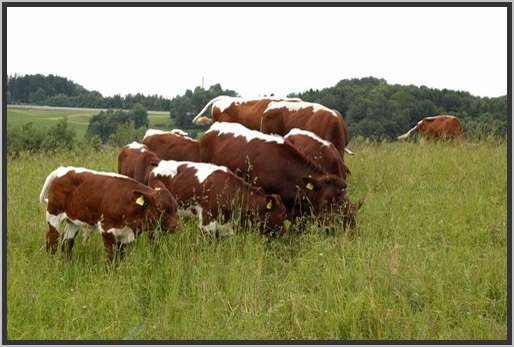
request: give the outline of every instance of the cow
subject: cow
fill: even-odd
[[[325,212],[341,204],[345,197],[346,191],[346,182],[340,177],[327,173],[307,158],[293,146],[277,135],[270,135],[249,129],[240,124],[223,122],[216,122],[204,134],[200,140],[200,149],[202,161],[225,166],[246,179],[249,183],[262,187],[266,193],[280,195],[289,215],[294,218],[310,212],[319,213]]]
[[[458,139],[462,139],[464,135],[463,127],[457,117],[450,115],[438,115],[440,116],[425,117],[406,133],[397,137],[398,140],[406,139],[411,133],[417,131],[424,139],[450,139],[454,138]]]
[[[316,103],[305,102],[298,98],[280,99],[269,98],[257,99],[246,99],[222,95],[210,100],[193,120],[196,125],[206,125],[216,122],[232,122],[239,123],[250,129],[257,130],[269,134],[286,135],[291,129],[296,128],[307,130],[332,143],[343,157],[345,152],[354,154],[346,147],[349,141],[347,125],[339,112]],[[211,105],[211,118],[202,116]]]
[[[301,129],[295,128],[289,131],[284,137],[285,141],[293,146],[305,156],[317,164],[326,172],[340,177],[345,180],[350,171],[343,161],[343,159],[333,144],[327,141],[322,139],[312,132]]]
[[[97,227],[102,236],[108,258],[112,260],[116,251],[132,241],[142,230],[148,230],[151,234],[156,226],[160,226],[163,230],[171,233],[175,232],[178,223],[177,208],[177,203],[172,194],[161,186],[151,188],[123,175],[106,172],[100,172],[83,168],[61,166],[49,174],[46,179],[40,194],[40,202],[46,206],[46,219],[48,226],[48,231],[46,235],[46,249],[52,253],[56,251],[58,240],[62,237],[62,249],[68,257],[71,257],[74,239],[80,227],[89,227],[84,230],[88,235],[93,227]]]
[[[286,217],[286,210],[279,196],[274,194],[269,195],[252,186],[223,166],[219,166],[207,163],[201,163],[182,161],[163,161],[151,171],[148,182],[151,187],[160,182],[175,196],[181,209],[192,211],[198,215],[200,230],[208,232],[213,232],[217,234],[233,233],[230,218],[236,212],[242,212],[241,216],[260,223],[261,231],[271,234],[282,234],[284,221]]]
[[[165,131],[154,129],[148,129],[143,139],[143,143],[159,157],[164,160],[191,161],[196,162],[200,162],[199,144],[198,141],[192,138],[185,132],[179,129],[174,129],[170,131]]]
[[[148,147],[137,142],[133,142],[123,147],[118,156],[118,173],[130,177],[143,184],[147,184],[148,175],[151,170],[158,165],[160,159],[154,152],[149,150]]]

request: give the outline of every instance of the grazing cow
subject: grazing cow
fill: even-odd
[[[159,225],[168,232],[174,232],[178,224],[177,209],[177,202],[168,190],[159,188],[153,189],[125,176],[113,173],[99,172],[82,168],[70,167],[60,167],[48,175],[40,194],[40,202],[47,205],[46,219],[49,227],[46,237],[47,250],[55,252],[59,238],[63,236],[62,250],[70,257],[77,230],[82,226],[92,227],[97,226],[102,235],[108,257],[112,259],[115,253],[115,246],[119,248],[132,241],[143,229],[151,232],[154,227]],[[88,235],[91,230],[87,228]]]
[[[225,167],[211,164],[180,161],[162,161],[150,172],[149,185],[152,186],[161,181],[167,189],[174,194],[181,208],[189,209],[195,211],[199,219],[199,225],[202,230],[227,233],[232,233],[232,228],[229,221],[234,212],[242,211],[242,217],[261,222],[262,231],[273,233],[278,233],[282,231],[284,221],[286,217],[286,210],[279,196],[274,194],[268,195],[245,182]],[[217,222],[226,223],[221,225]]]
[[[423,137],[427,139],[448,139],[453,138],[462,139],[464,134],[462,125],[461,124],[457,117],[449,115],[439,115],[441,116],[425,117],[406,133],[396,138],[400,140],[406,139],[412,132],[416,131]]]
[[[326,172],[340,177],[345,180],[350,171],[344,162],[340,154],[333,144],[327,141],[322,139],[312,132],[300,129],[294,128],[285,135],[284,140],[292,145],[304,155],[322,168]]]
[[[316,213],[325,212],[335,206],[339,206],[345,197],[346,189],[346,182],[341,178],[327,173],[279,136],[266,134],[246,128],[239,124],[218,122],[213,124],[200,140],[201,153],[203,161],[226,166],[253,184],[262,187],[267,194],[279,194],[291,217],[296,217],[312,211]]]
[[[164,131],[153,129],[148,129],[143,139],[143,143],[160,158],[164,160],[191,161],[196,162],[200,162],[199,144],[198,141],[192,138],[185,132],[178,129],[174,129],[170,131]]]
[[[347,126],[343,118],[339,112],[316,103],[305,102],[298,98],[282,99],[268,98],[253,100],[227,96],[218,96],[210,101],[193,120],[194,124],[205,125],[215,122],[232,122],[239,123],[250,129],[257,130],[270,134],[286,135],[292,128],[299,128],[313,132],[323,139],[332,143],[343,156],[345,152],[353,154],[350,150],[346,148],[349,140]],[[212,119],[202,116],[212,104],[211,113]]]
[[[118,173],[130,177],[143,184],[147,184],[148,175],[151,170],[158,165],[160,158],[146,146],[137,142],[132,142],[132,143],[123,147],[118,156]]]

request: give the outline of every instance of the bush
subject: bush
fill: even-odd
[[[134,128],[134,129],[145,128],[148,126],[148,117],[146,109],[141,104],[136,104],[133,110],[129,111],[115,110],[101,111],[99,114],[95,115],[90,119],[88,128],[86,134],[86,138],[92,138],[93,136],[97,136],[101,139],[102,143],[107,143],[112,135],[116,132],[119,127],[125,124],[132,123]],[[123,130],[126,132],[130,130]]]
[[[114,133],[109,136],[108,143],[113,146],[119,146],[117,147],[123,146],[131,142],[136,141],[140,141],[143,137],[145,132],[145,128],[136,128],[133,121],[129,121],[129,122],[121,124],[117,127]]]
[[[68,122],[66,118],[57,121],[57,123],[49,128],[35,128],[32,122],[26,123],[19,127],[8,128],[7,133],[7,154],[16,156],[19,152],[24,151],[34,152],[39,151],[49,151],[59,149],[71,149],[75,144],[75,138],[76,134],[74,130],[68,127]]]

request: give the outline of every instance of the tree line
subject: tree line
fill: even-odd
[[[344,116],[351,136],[358,136],[384,138],[393,138],[405,132],[413,126],[424,117],[444,114],[455,115],[462,121],[466,133],[485,133],[505,136],[508,127],[507,118],[508,113],[506,96],[491,98],[474,96],[467,92],[444,89],[437,89],[421,86],[389,84],[383,79],[369,77],[367,78],[342,80],[332,87],[316,90],[310,90],[300,93],[293,93],[287,96],[294,97],[299,97],[305,101],[316,102],[337,110]]]
[[[358,79],[343,79],[332,87],[289,94],[288,97],[299,97],[305,101],[316,102],[337,110],[342,114],[348,124],[350,135],[379,138],[393,138],[411,128],[423,117],[441,114],[450,114],[459,117],[462,121],[467,134],[484,133],[506,136],[508,124],[507,96],[491,98],[474,96],[467,92],[444,89],[437,89],[421,86],[389,84],[383,79],[368,77]],[[98,91],[88,91],[83,87],[65,78],[51,75],[28,75],[8,77],[8,103],[33,103],[42,105],[57,106],[127,109],[133,109],[141,106],[150,110],[170,111],[170,116],[177,128],[196,129],[190,120],[213,98],[219,95],[238,96],[236,91],[222,88],[220,84],[213,85],[206,89],[197,87],[171,99],[167,99],[161,96],[145,96],[141,94],[121,96],[103,97]]]

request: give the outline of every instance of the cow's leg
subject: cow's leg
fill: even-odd
[[[133,230],[127,226],[121,227],[115,227],[108,224],[100,223],[98,225],[103,237],[105,250],[109,259],[110,260],[114,259],[116,252],[121,252],[125,248],[125,244],[132,242],[135,238],[135,234]]]
[[[104,244],[104,247],[107,254],[108,259],[111,261],[114,259],[116,242],[116,238],[113,233],[106,232],[102,232],[102,236]]]
[[[59,232],[49,223],[48,224],[49,229],[46,234],[46,250],[53,254],[56,252],[57,247],[60,236]]]
[[[51,252],[53,254],[55,253],[62,230],[62,222],[65,217],[65,213],[60,213],[52,214],[47,211],[46,214],[46,219],[49,229],[46,235],[46,250]]]
[[[72,249],[74,244],[74,239],[78,230],[78,226],[68,221],[65,226],[64,230],[63,241],[61,248],[62,250],[65,254],[67,258],[71,258]]]

